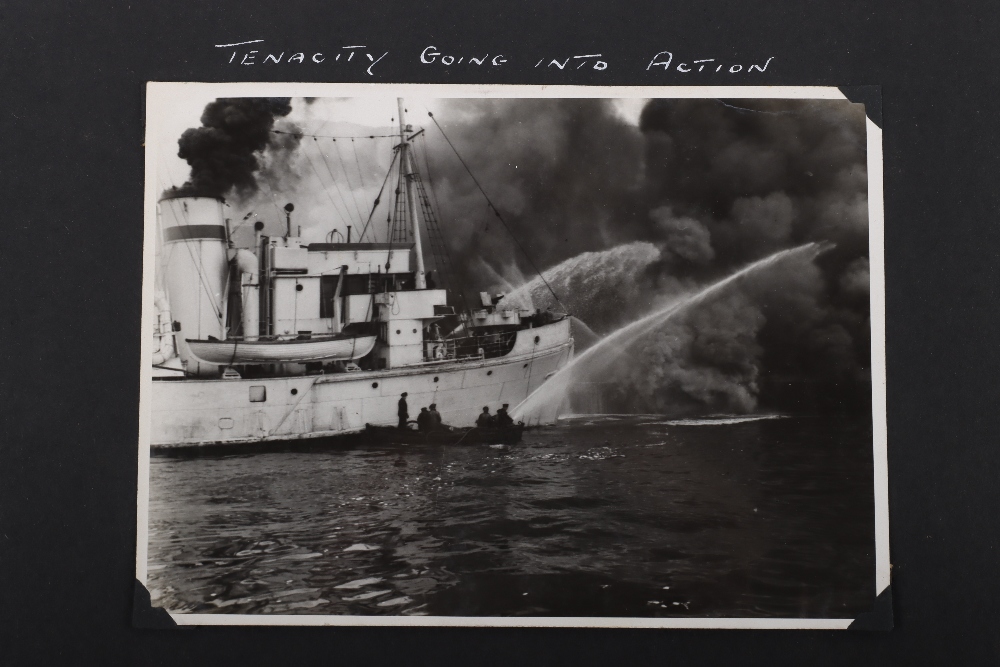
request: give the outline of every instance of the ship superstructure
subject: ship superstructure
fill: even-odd
[[[366,425],[395,425],[400,395],[406,391],[410,415],[435,402],[446,424],[471,427],[483,406],[517,405],[571,359],[574,348],[566,315],[505,306],[499,295],[481,294],[476,307],[459,310],[449,303],[448,290],[431,285],[424,265],[423,234],[441,235],[409,146],[414,132],[405,122],[403,103],[399,101],[400,138],[393,164],[398,166],[399,219],[407,221],[384,243],[350,242],[350,227],[342,242],[306,243],[292,233],[292,205],[286,206],[286,234],[265,237],[262,223],[256,224],[253,250],[233,248],[224,202],[218,198],[167,194],[158,204],[161,286],[157,296],[151,436],[154,448],[328,437],[363,430]],[[447,270],[447,259],[434,268]]]

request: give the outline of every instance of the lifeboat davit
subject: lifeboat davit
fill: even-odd
[[[376,337],[372,335],[360,336],[329,336],[290,340],[186,340],[192,354],[200,361],[211,364],[227,366],[248,364],[295,363],[330,361],[348,361],[358,359],[370,353],[375,345]]]

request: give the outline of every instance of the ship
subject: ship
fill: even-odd
[[[501,294],[478,293],[478,299],[460,308],[449,302],[449,290],[434,283],[433,275],[454,277],[436,213],[413,155],[412,141],[419,133],[406,123],[403,100],[398,101],[399,137],[386,178],[397,175],[394,232],[383,242],[352,241],[350,231],[328,235],[325,243],[306,242],[292,232],[292,203],[285,206],[285,234],[278,236],[263,235],[263,222],[255,222],[253,249],[234,247],[228,206],[222,198],[168,190],[157,203],[158,258],[153,342],[149,437],[153,449],[302,441],[362,434],[368,429],[397,425],[400,400],[404,395],[410,417],[435,402],[445,424],[460,428],[472,427],[485,406],[492,412],[506,404],[516,407],[572,359],[574,346],[568,314],[508,304]],[[425,271],[424,236],[434,243],[434,273]],[[538,422],[552,421],[556,414],[539,414]],[[456,300],[462,286],[452,285],[451,300]]]

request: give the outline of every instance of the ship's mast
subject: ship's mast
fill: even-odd
[[[400,130],[400,138],[401,164],[405,179],[405,184],[408,212],[408,216],[411,221],[414,239],[416,262],[416,290],[426,289],[426,282],[424,262],[417,213],[413,183],[414,173],[415,171],[408,141],[406,136],[407,128],[405,121],[405,115],[404,102],[402,98],[397,98]]]

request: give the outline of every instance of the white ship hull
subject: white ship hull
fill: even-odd
[[[163,448],[294,440],[334,436],[363,430],[366,424],[391,425],[397,424],[397,406],[401,393],[406,392],[410,418],[414,419],[422,407],[436,403],[446,425],[472,426],[485,405],[493,412],[504,403],[516,406],[571,360],[574,349],[567,318],[559,322],[519,332],[513,350],[503,357],[482,360],[450,361],[377,371],[256,379],[193,379],[153,381],[151,400],[151,446]],[[552,415],[538,415],[540,421],[554,421],[559,406],[551,406]]]

